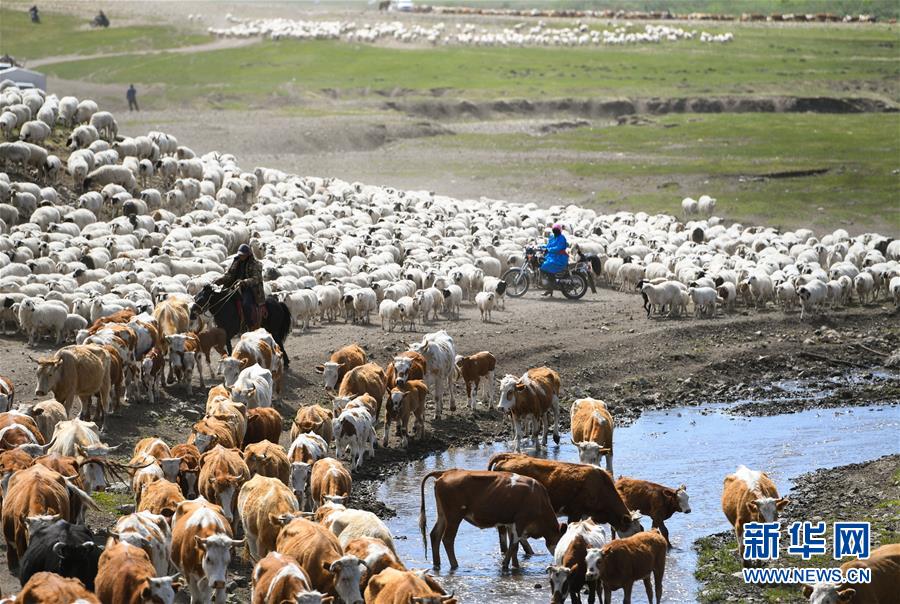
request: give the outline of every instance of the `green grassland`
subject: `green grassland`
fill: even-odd
[[[145,49],[161,49],[202,43],[210,41],[208,36],[187,33],[161,26],[135,26],[119,27],[114,24],[109,29],[90,28],[87,19],[45,11],[41,13],[41,24],[31,24],[25,5],[20,10],[0,9],[0,54],[8,53],[17,59],[26,61],[38,58],[67,55],[81,55],[132,51],[136,48]]]
[[[714,95],[787,95],[870,96],[892,101],[900,100],[900,36],[895,28],[879,25],[863,27],[835,26],[774,27],[733,24],[697,24],[697,28],[712,31],[735,30],[735,42],[724,46],[691,41],[622,47],[578,48],[472,48],[468,47],[392,48],[327,41],[267,41],[240,48],[185,54],[134,55],[73,61],[45,66],[45,70],[56,77],[119,84],[130,82],[165,85],[169,100],[182,102],[212,96],[247,100],[274,93],[317,94],[324,90],[337,91],[344,97],[380,91],[427,95],[438,88],[451,96],[472,99],[590,97],[628,97]]]

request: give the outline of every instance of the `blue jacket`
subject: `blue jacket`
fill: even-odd
[[[567,241],[563,234],[557,235],[551,235],[545,247],[547,252],[544,261],[541,266],[541,270],[550,273],[557,273],[565,269],[568,266]]]

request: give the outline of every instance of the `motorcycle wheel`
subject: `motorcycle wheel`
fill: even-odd
[[[502,275],[501,279],[505,282],[507,287],[505,295],[514,298],[522,297],[528,290],[530,286],[530,280],[525,270],[518,268],[511,268]]]
[[[569,275],[566,279],[560,280],[559,286],[564,296],[569,299],[579,299],[583,297],[587,291],[588,284],[584,276],[576,273],[574,273]]]

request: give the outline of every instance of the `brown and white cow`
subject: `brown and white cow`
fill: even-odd
[[[251,604],[282,604],[286,603],[309,604],[331,604],[334,598],[330,596],[324,596],[320,592],[312,590],[309,578],[306,573],[292,557],[273,551],[258,562],[253,572],[252,579]]]
[[[296,439],[298,435],[310,432],[320,435],[327,443],[333,442],[333,429],[332,422],[334,415],[332,411],[316,404],[312,405],[300,407],[297,411],[292,425],[290,435],[292,440]]]
[[[587,398],[577,400],[572,404],[570,421],[572,442],[578,448],[580,461],[587,464],[599,465],[601,457],[606,456],[606,469],[612,476],[613,472],[613,419],[604,402],[596,399]]]
[[[550,421],[552,421],[554,442],[558,444],[560,440],[558,428],[559,422],[559,405],[560,379],[556,372],[546,367],[532,368],[518,378],[508,374],[501,379],[498,409],[510,414],[513,424],[516,440],[516,452],[521,452],[521,440],[528,421],[533,423],[533,439],[535,448],[539,448],[538,429],[543,428],[542,443],[546,447]],[[554,418],[550,419],[551,411]]]
[[[630,603],[632,587],[635,581],[642,580],[646,590],[648,604],[653,602],[654,586],[656,595],[656,604],[660,604],[662,592],[662,583],[665,570],[667,550],[666,540],[656,528],[627,537],[612,540],[601,548],[590,548],[586,555],[587,572],[586,577],[588,581],[598,581],[602,583],[605,601],[609,603],[612,591],[623,589],[623,603]],[[651,585],[651,574],[654,580]]]
[[[742,464],[734,474],[728,475],[724,480],[722,499],[722,509],[735,531],[738,549],[738,555],[743,561],[743,539],[744,525],[753,522],[773,522],[777,520],[779,512],[790,500],[780,497],[774,484],[764,472],[751,470]]]
[[[200,465],[201,451],[193,444],[184,443],[175,446],[171,448],[172,457],[179,459],[179,466],[177,476],[177,481],[187,499],[191,499],[195,498],[200,494],[197,488]]]
[[[675,489],[647,481],[621,476],[615,485],[627,506],[633,510],[639,510],[645,515],[652,518],[652,528],[658,528],[671,548],[671,543],[668,536],[668,529],[663,522],[669,518],[676,512],[691,513],[689,498],[684,484]]]
[[[119,518],[110,534],[106,547],[118,541],[127,542],[144,550],[155,568],[156,576],[163,576],[169,571],[172,540],[171,528],[169,524],[171,518],[145,511],[141,511]]]
[[[282,431],[283,420],[281,414],[275,409],[271,407],[259,407],[247,410],[247,427],[241,448],[245,448],[249,445],[266,440],[276,443],[280,440],[280,436]]]
[[[354,398],[366,394],[374,398],[376,402],[375,412],[373,416],[373,422],[377,423],[379,418],[381,405],[385,394],[387,381],[384,371],[378,364],[370,362],[366,364],[355,367],[346,373],[341,381],[337,397],[347,397]]]
[[[232,540],[232,530],[220,507],[202,498],[186,501],[179,505],[173,520],[171,559],[188,583],[192,602],[215,602],[215,604],[225,604],[226,600],[225,590],[227,569],[231,559],[231,548],[244,546],[245,540]]]
[[[12,380],[4,376],[0,376],[0,410],[5,411],[12,409],[14,403],[15,389]]]
[[[485,350],[468,356],[457,355],[455,361],[458,377],[463,379],[465,386],[470,408],[474,410],[476,406],[477,392],[480,382],[484,378],[483,398],[489,406],[495,395],[495,385],[494,380],[496,365],[496,360],[493,354]]]
[[[598,523],[608,523],[621,535],[628,535],[640,530],[640,524],[623,501],[608,473],[594,466],[534,458],[526,455],[511,453],[498,453],[491,457],[488,464],[488,470],[512,472],[534,478],[543,485],[549,494],[554,508],[558,513],[567,515],[571,523],[588,516]]]
[[[392,389],[398,386],[403,386],[408,380],[424,380],[427,369],[427,361],[423,355],[414,351],[408,350],[398,354],[387,367],[385,374],[387,382],[387,388]]]
[[[268,440],[264,440],[247,446],[242,453],[251,475],[259,475],[276,478],[285,484],[289,484],[291,464],[283,447]]]
[[[11,477],[16,471],[30,467],[34,464],[34,459],[32,456],[21,449],[13,449],[0,453],[0,494],[5,493],[8,488],[8,483]]]
[[[184,385],[188,396],[192,396],[192,373],[196,366],[201,388],[205,388],[202,369],[199,340],[193,332],[168,335],[164,336],[168,346],[169,374],[168,383],[176,383]]]
[[[593,603],[598,585],[595,581],[586,582],[586,561],[587,551],[591,548],[601,548],[610,541],[610,537],[605,529],[589,518],[568,525],[566,532],[557,545],[554,552],[554,562],[548,569],[552,604],[564,604],[567,596],[571,597],[572,604],[579,604],[581,588],[587,583],[589,588],[589,601]]]
[[[802,590],[804,597],[808,598],[811,604],[848,604],[859,603],[884,604],[897,601],[897,587],[900,583],[900,544],[887,544],[873,550],[868,559],[848,561],[839,566],[845,577],[849,569],[868,569],[871,573],[871,583],[846,584],[818,583],[814,585],[803,585]]]
[[[240,340],[235,346],[230,356],[220,360],[220,367],[222,371],[225,385],[231,387],[236,381],[241,371],[256,364],[271,372],[275,394],[281,394],[284,371],[284,356],[283,352],[270,333],[263,328],[242,334]]]
[[[355,556],[343,554],[340,544],[334,534],[320,524],[301,518],[295,518],[283,527],[277,538],[276,548],[279,553],[293,557],[307,574],[314,589],[341,599],[345,604],[362,604],[363,600],[360,591],[360,580],[364,564]]]
[[[142,549],[126,542],[118,542],[108,546],[100,556],[99,569],[95,583],[95,591],[102,602],[112,602],[124,604],[141,604],[145,602],[152,602],[160,604],[173,604],[176,592],[181,588],[181,584],[175,580],[177,576],[156,577],[155,568],[146,552]]]
[[[54,399],[49,399],[35,404],[27,412],[34,420],[42,434],[46,442],[49,442],[58,422],[67,420],[67,413],[65,407],[59,402]]]
[[[146,511],[169,518],[173,516],[178,506],[185,498],[178,484],[167,480],[157,480],[143,485],[140,498],[140,502],[136,508],[137,512]]]
[[[365,352],[359,345],[354,343],[337,350],[330,356],[329,361],[322,365],[318,365],[314,368],[317,372],[323,374],[324,380],[324,385],[326,390],[336,390],[341,383],[345,374],[352,369],[367,363],[367,356]]]
[[[552,553],[565,530],[558,522],[549,495],[541,483],[529,477],[509,472],[500,472],[453,469],[429,472],[421,481],[419,525],[424,544],[426,523],[424,495],[425,484],[428,479],[435,478],[434,492],[438,517],[430,533],[435,568],[440,567],[440,542],[444,545],[452,568],[458,568],[454,543],[459,524],[464,520],[479,528],[507,527],[511,540],[503,560],[503,569],[508,569],[510,561],[519,568],[517,553],[520,541],[529,537],[543,538],[548,549]]]
[[[384,447],[388,447],[388,442],[391,424],[396,423],[396,433],[401,437],[401,447],[408,448],[408,428],[410,416],[415,416],[413,431],[417,439],[424,439],[425,423],[424,419],[425,411],[425,402],[428,392],[428,388],[425,382],[421,380],[408,380],[401,386],[394,387],[390,392],[387,401],[386,408],[385,431],[382,443]]]
[[[278,479],[257,475],[243,485],[238,496],[238,509],[247,540],[247,544],[250,560],[255,563],[275,549],[275,543],[282,526],[299,513],[299,504],[291,489]],[[286,518],[279,525],[275,521],[280,518]]]
[[[190,311],[189,304],[183,297],[169,296],[168,298],[157,303],[153,310],[153,316],[159,327],[160,345],[164,354],[168,354],[168,343],[165,337],[189,331],[190,321]]]
[[[380,539],[372,537],[356,537],[343,544],[343,550],[345,554],[353,555],[365,562],[367,571],[361,582],[361,589],[364,589],[369,580],[386,568],[392,568],[403,571],[407,570],[406,566],[402,563],[397,554]]]
[[[158,400],[160,391],[163,385],[164,370],[166,365],[163,353],[160,348],[154,347],[144,355],[140,361],[139,384],[146,393],[150,403],[154,403]]]
[[[88,409],[91,395],[99,398],[99,412],[101,416],[101,431],[109,405],[110,379],[110,361],[109,354],[103,347],[92,345],[78,345],[63,347],[50,357],[38,359],[37,385],[35,391],[35,396],[44,396],[52,392],[55,399],[63,404],[70,418],[74,417],[72,408],[76,395],[80,400],[82,409]]]
[[[350,473],[341,462],[333,458],[327,457],[313,463],[310,480],[310,489],[314,508],[324,504],[326,496],[337,496],[348,499],[352,488],[352,478]]]
[[[71,603],[86,604],[100,604],[100,600],[92,593],[87,590],[81,581],[75,578],[65,578],[51,572],[40,572],[34,574],[24,585],[14,601],[24,603],[57,604],[67,604]]]
[[[365,601],[370,604],[394,604],[404,602],[419,604],[456,604],[457,600],[453,595],[447,595],[439,591],[435,591],[423,572],[410,571],[387,568],[371,578],[365,591]]]
[[[171,450],[167,443],[158,437],[152,436],[141,439],[136,444],[133,451],[133,456],[136,457],[143,453],[151,456],[157,460],[161,460],[172,456]]]
[[[200,461],[200,471],[198,485],[200,493],[206,500],[216,503],[222,507],[225,518],[234,526],[236,522],[237,496],[241,487],[250,477],[250,472],[238,449],[229,449],[218,445],[202,455]]]
[[[214,418],[224,421],[229,424],[237,447],[241,445],[246,434],[247,426],[247,410],[245,405],[225,396],[217,396],[209,399],[206,405],[206,418]]]
[[[202,453],[216,446],[223,446],[226,448],[237,448],[241,442],[237,437],[236,431],[232,423],[215,417],[205,417],[194,424],[187,443],[193,445]]]

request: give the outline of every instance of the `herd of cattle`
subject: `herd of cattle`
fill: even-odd
[[[549,27],[542,21],[530,27],[521,22],[511,27],[495,28],[469,23],[457,23],[449,31],[445,22],[424,25],[399,21],[358,23],[351,21],[296,20],[283,18],[243,19],[228,15],[230,27],[208,28],[208,33],[220,37],[262,37],[274,40],[310,40],[333,39],[359,43],[374,43],[382,41],[410,44],[519,47],[524,46],[549,46],[560,47],[644,44],[696,39],[702,42],[732,42],[735,36],[730,32],[715,34],[661,24],[647,24],[641,29],[634,29],[631,25],[615,27],[612,31],[595,29],[580,21],[571,27]]]
[[[37,360],[37,395],[54,397],[35,404],[16,404],[15,383],[0,378],[0,470],[2,474],[2,526],[9,564],[24,585],[15,602],[171,602],[183,579],[194,602],[225,601],[228,564],[237,545],[256,566],[252,575],[253,602],[453,602],[433,577],[404,567],[385,524],[369,512],[347,508],[353,474],[379,444],[389,447],[392,424],[400,447],[425,434],[425,398],[433,399],[435,419],[456,408],[455,384],[463,379],[470,409],[482,398],[505,413],[513,423],[516,453],[497,455],[485,471],[459,470],[431,473],[422,480],[424,534],[424,481],[434,478],[438,518],[430,534],[434,564],[440,564],[440,543],[455,567],[454,537],[461,521],[500,529],[506,567],[531,537],[543,538],[556,559],[550,571],[554,601],[578,600],[581,588],[627,591],[640,579],[659,601],[668,540],[665,519],[690,509],[686,491],[624,477],[613,483],[612,417],[602,402],[584,398],[572,407],[571,429],[582,463],[553,462],[520,455],[523,437],[531,436],[536,449],[559,437],[561,379],[546,366],[496,380],[497,359],[488,351],[462,355],[445,329],[428,333],[381,367],[357,345],[345,346],[316,368],[334,395],[331,408],[308,404],[297,410],[284,448],[282,417],[272,404],[281,394],[288,362],[282,339],[263,329],[244,333],[233,348],[224,330],[198,309],[194,299],[219,277],[240,243],[248,243],[263,263],[267,294],[283,303],[300,330],[340,319],[364,324],[377,311],[386,330],[433,324],[442,314],[458,318],[463,302],[476,303],[487,320],[492,307],[505,305],[502,273],[523,262],[523,252],[553,221],[564,224],[575,255],[596,256],[598,276],[625,290],[641,290],[649,311],[676,314],[691,297],[702,315],[737,302],[760,306],[785,299],[782,286],[792,285],[803,312],[848,302],[853,291],[864,304],[886,294],[900,297],[900,243],[875,234],[852,237],[840,230],[819,238],[806,229],[787,232],[700,219],[622,212],[607,216],[575,206],[542,208],[487,199],[458,200],[433,194],[285,174],[265,167],[243,172],[231,154],[198,155],[165,133],[120,137],[115,117],[89,102],[0,83],[0,124],[10,141],[0,147],[0,314],[4,331],[12,324],[34,344],[45,336],[76,342]],[[191,390],[195,370],[204,389],[210,378],[205,411],[183,444],[148,437],[137,444],[129,464],[116,463],[102,437],[105,418],[123,403],[155,402],[165,387]],[[773,518],[784,503],[764,474],[741,468],[726,483],[722,509],[737,531],[748,521]],[[97,507],[90,495],[124,472],[128,472],[136,511],[118,520],[101,552],[99,537],[84,527],[84,511]],[[650,516],[657,531],[638,531],[640,514]],[[215,372],[210,351],[222,355]],[[602,523],[619,533],[612,540]]]

